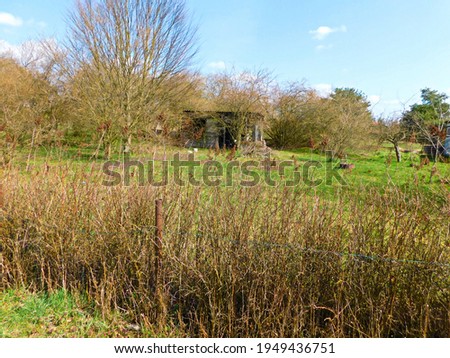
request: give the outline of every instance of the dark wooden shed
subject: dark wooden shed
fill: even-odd
[[[184,117],[185,126],[182,135],[183,141],[187,147],[208,148],[213,148],[217,146],[220,148],[233,148],[236,144],[236,140],[229,129],[233,120],[236,120],[238,114],[234,112],[208,111],[184,111]],[[262,124],[264,117],[258,113],[247,114],[250,119],[242,138],[243,141],[262,141],[263,137]]]

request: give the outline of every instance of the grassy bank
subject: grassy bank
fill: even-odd
[[[115,337],[132,337],[140,334],[136,325],[127,324],[126,317],[116,313],[108,318],[103,317],[93,303],[88,303],[87,299],[78,294],[74,295],[62,290],[51,293],[32,293],[23,289],[9,290],[0,291],[0,338],[18,338],[35,337],[44,338]]]

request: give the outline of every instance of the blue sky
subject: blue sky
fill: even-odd
[[[279,82],[292,81],[303,81],[325,93],[334,87],[354,87],[365,93],[374,104],[373,109],[374,113],[389,115],[419,100],[420,88],[429,87],[450,94],[450,1],[445,0],[233,0],[185,0],[193,15],[194,21],[198,26],[199,52],[197,65],[205,73],[218,71],[224,68],[251,69],[267,68],[273,72]],[[64,17],[73,0],[0,0],[0,48],[16,46],[24,41],[38,38],[63,37],[65,28]]]

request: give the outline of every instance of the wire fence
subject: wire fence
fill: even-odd
[[[371,263],[380,262],[392,264],[405,264],[425,266],[435,266],[450,269],[450,262],[429,261],[417,259],[408,259],[396,258],[364,253],[345,251],[334,251],[311,247],[289,242],[284,243],[280,242],[273,242],[255,239],[249,240],[239,240],[229,237],[208,237],[212,241],[218,241],[228,243],[232,245],[243,245],[257,247],[262,247],[268,249],[285,249],[304,253],[317,254],[354,259],[367,263]],[[154,245],[157,241],[155,231],[159,228],[155,225],[147,225],[128,230],[118,230],[114,231],[79,229],[64,229],[63,233],[68,235],[79,234],[90,240],[95,240],[96,237],[107,237],[112,238],[116,237],[131,236],[135,238],[145,238],[150,240]],[[204,239],[202,232],[190,232],[179,230],[162,229],[160,240],[163,248],[165,243],[176,237],[185,237],[189,236],[196,240]],[[61,233],[61,228],[52,228],[56,231]],[[52,232],[50,226],[48,232]]]
[[[371,263],[380,262],[392,264],[408,264],[424,266],[433,266],[450,269],[450,262],[429,261],[417,259],[405,259],[401,258],[385,257],[378,255],[357,252],[341,251],[334,251],[311,247],[307,247],[296,243],[277,243],[259,240],[238,240],[228,237],[212,238],[216,241],[227,242],[234,245],[238,245],[257,246],[272,249],[278,248],[293,250],[304,253],[318,254],[355,259],[367,263]],[[155,200],[155,225],[151,225],[139,226],[133,229],[110,231],[90,229],[64,229],[63,231],[69,235],[75,233],[84,235],[90,239],[101,236],[117,237],[122,235],[141,236],[152,240],[158,261],[164,246],[165,241],[177,236],[195,235],[195,240],[202,239],[202,232],[190,233],[185,231],[173,230],[169,230],[164,227],[164,216],[162,199]],[[61,232],[61,228],[48,226],[45,231],[50,232],[53,230]],[[6,218],[1,216],[0,221],[5,222]],[[157,261],[155,265],[161,265]]]

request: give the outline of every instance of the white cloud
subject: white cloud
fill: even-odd
[[[220,70],[225,70],[227,66],[226,65],[224,61],[218,61],[216,62],[212,62],[208,64],[208,68],[209,67],[213,69]]]
[[[41,41],[30,40],[18,45],[11,44],[4,40],[0,40],[0,56],[10,57],[17,60],[21,64],[25,66],[33,66],[37,68],[45,66],[50,63],[51,60],[47,52],[48,49],[56,49],[58,45],[55,39],[49,38]]]
[[[368,95],[368,100],[371,104],[373,106],[379,103],[381,99],[382,98],[378,95],[370,95],[369,97]]]
[[[333,86],[330,84],[316,84],[312,86],[313,88],[320,96],[325,97],[329,96],[332,92],[333,90]]]
[[[323,40],[328,36],[333,33],[340,32],[347,32],[347,28],[345,25],[341,25],[343,26],[333,28],[326,26],[320,26],[315,30],[313,30],[309,31],[313,38],[317,40]]]
[[[372,96],[368,96],[368,99],[371,103],[371,109],[375,116],[380,116],[386,118],[397,118],[404,111],[405,107],[404,103],[399,99],[385,99],[381,96],[374,95]],[[379,97],[379,99],[376,103],[371,101],[377,98],[375,97]]]
[[[21,46],[19,46],[13,45],[4,40],[0,40],[0,55],[5,55],[10,56],[16,58],[20,56],[21,48]]]
[[[334,46],[332,45],[319,45],[314,48],[318,51],[322,51],[331,49]]]
[[[0,12],[0,25],[6,25],[11,26],[18,27],[23,25],[23,20],[20,18],[13,15],[9,13],[4,12]]]

